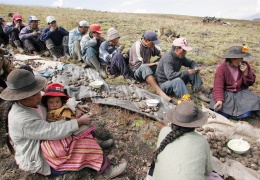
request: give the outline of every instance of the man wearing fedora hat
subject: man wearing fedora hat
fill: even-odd
[[[166,113],[167,121],[171,124],[170,127],[165,127],[161,129],[158,139],[157,145],[157,149],[155,153],[152,165],[153,168],[149,171],[148,175],[152,176],[152,180],[166,180],[171,179],[186,180],[197,179],[199,180],[206,179],[205,175],[206,176],[212,173],[213,169],[211,159],[211,154],[209,145],[205,137],[198,133],[194,131],[196,127],[200,127],[206,123],[208,118],[206,114],[200,110],[198,108],[192,101],[184,101],[175,108],[170,110]]]
[[[208,102],[211,100],[207,96],[202,93],[203,83],[198,73],[198,68],[197,70],[198,64],[193,60],[189,59],[185,57],[187,51],[193,50],[190,47],[186,38],[178,38],[173,41],[172,49],[163,55],[156,70],[156,77],[159,84],[162,90],[168,95],[175,94],[177,98],[181,98],[188,94],[190,94],[186,86],[188,82],[191,84],[194,92],[194,96],[199,98],[203,101]],[[181,71],[180,70],[182,66],[188,67],[190,69],[185,69]]]
[[[23,44],[19,37],[19,34],[22,29],[27,25],[23,23],[22,20],[23,19],[21,14],[17,13],[13,13],[15,14],[12,14],[13,21],[12,22],[8,22],[5,26],[3,30],[5,34],[7,34],[9,36],[9,40],[10,44],[15,45],[18,50],[21,54],[22,53],[24,52],[23,48]]]
[[[41,105],[41,91],[47,83],[46,78],[40,77],[36,77],[29,71],[22,69],[16,69],[9,74],[6,81],[7,87],[0,95],[1,98],[7,101],[12,101],[13,103],[8,114],[8,132],[14,144],[15,156],[16,162],[22,170],[41,174],[45,176],[52,175],[58,175],[66,173],[66,172],[53,169],[44,158],[40,148],[40,144],[42,140],[60,140],[69,137],[74,131],[78,130],[80,125],[87,125],[91,123],[94,117],[94,114],[85,114],[78,118],[70,121],[63,120],[56,122],[52,122],[50,123],[46,121],[46,108]],[[93,168],[109,178],[114,178],[123,172],[127,166],[127,162],[122,163],[117,166],[110,165],[108,158],[105,156],[99,160],[95,161],[95,157],[85,159],[85,162],[88,166],[89,162]],[[81,148],[84,153],[84,145],[89,148],[88,145],[89,145],[88,141],[96,141],[90,136],[81,138],[83,142]],[[74,156],[75,152],[71,149],[71,156]],[[83,108],[78,106],[81,110]]]
[[[19,35],[19,37],[23,43],[25,48],[29,53],[33,53],[34,55],[38,55],[38,52],[46,50],[46,48],[45,44],[41,41],[40,42],[40,38],[39,38],[42,31],[42,29],[38,27],[38,23],[40,20],[35,16],[29,16],[28,21],[29,21],[29,25],[22,29]]]
[[[58,26],[56,19],[54,16],[47,16],[46,19],[46,21],[48,25],[42,32],[40,36],[40,40],[44,42],[45,42],[47,48],[50,52],[52,54],[54,62],[59,60],[59,55],[63,55],[65,59],[70,57],[68,50],[68,44],[69,36],[69,32],[61,26]]]
[[[228,49],[227,53],[223,55],[223,59],[224,57],[226,61],[219,65],[216,71],[214,79],[214,84],[212,94],[212,98],[210,102],[210,108],[218,112],[228,118],[239,119],[247,117],[251,115],[255,112],[260,117],[260,97],[248,89],[250,85],[251,87],[255,82],[256,76],[248,63],[242,59],[251,55],[248,52],[248,46],[233,46]]]
[[[89,29],[89,33],[83,36],[80,42],[81,49],[83,57],[82,58],[85,63],[84,67],[91,66],[89,67],[94,67],[100,74],[103,79],[107,78],[107,75],[101,66],[100,62],[99,61],[99,48],[104,39],[101,35],[104,32],[99,24],[92,24]]]

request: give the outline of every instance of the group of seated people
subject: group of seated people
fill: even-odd
[[[217,67],[214,80],[214,85],[209,99],[205,94],[202,80],[199,74],[200,69],[197,63],[193,60],[186,58],[186,53],[192,49],[186,38],[181,37],[174,40],[171,49],[164,54],[157,45],[160,43],[155,32],[150,30],[144,32],[143,36],[133,44],[127,53],[122,53],[125,47],[117,45],[121,34],[114,28],[108,29],[106,40],[100,36],[103,32],[99,24],[90,24],[86,21],[80,21],[79,26],[69,32],[57,24],[55,17],[49,15],[46,19],[49,26],[42,31],[38,27],[38,19],[34,16],[29,16],[29,25],[24,27],[22,23],[22,15],[14,14],[12,23],[7,23],[4,29],[11,28],[10,38],[21,53],[25,49],[37,54],[36,46],[41,47],[45,45],[54,57],[58,58],[57,52],[62,52],[66,56],[71,56],[75,59],[85,61],[85,67],[94,67],[104,79],[108,74],[117,75],[122,75],[126,78],[145,81],[152,86],[163,99],[179,105],[167,112],[167,118],[171,123],[171,127],[163,128],[159,136],[157,148],[149,175],[154,179],[191,179],[200,179],[213,177],[220,178],[212,170],[209,147],[204,137],[194,132],[194,128],[201,126],[207,122],[207,116],[191,101],[185,101],[190,99],[190,93],[185,84],[190,83],[192,87],[193,95],[206,102],[210,102],[210,108],[228,118],[239,119],[255,114],[260,116],[260,97],[248,89],[254,84],[256,76],[248,63],[243,58],[250,56],[247,46],[231,46],[223,56],[225,61]],[[46,79],[42,77],[36,77],[29,71],[22,69],[14,69],[10,62],[1,54],[1,81],[3,90],[0,95],[1,99],[13,102],[8,116],[9,134],[14,144],[16,162],[21,169],[44,175],[57,175],[72,171],[79,170],[84,167],[90,167],[111,178],[118,176],[127,168],[127,162],[122,163],[118,166],[109,165],[109,160],[103,153],[101,143],[95,137],[94,128],[90,124],[94,117],[91,113],[78,116],[74,112],[69,110],[70,117],[68,122],[61,113],[68,108],[63,106],[68,98],[62,86],[56,84],[48,86],[45,90],[45,94],[42,99],[41,92],[46,86]],[[87,107],[83,105],[76,105],[81,111],[85,112]],[[85,133],[74,134],[81,129],[86,126]],[[84,153],[80,155],[73,148],[80,148]],[[68,152],[58,152],[56,147],[63,149],[68,149]],[[151,62],[151,56],[159,56],[157,60]],[[50,120],[52,117],[60,117],[56,120]],[[47,116],[46,107],[49,112]]]

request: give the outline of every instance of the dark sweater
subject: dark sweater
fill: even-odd
[[[246,61],[244,61],[242,62],[248,66],[248,75],[246,76],[244,76],[241,70],[239,70],[237,80],[234,80],[234,79],[228,67],[228,64],[225,62],[221,64],[218,66],[215,74],[213,92],[213,98],[215,102],[220,101],[224,102],[225,98],[224,97],[224,92],[227,90],[231,92],[237,92],[241,90],[246,89],[254,84],[256,76],[255,75],[249,65]]]
[[[64,27],[58,26],[59,30],[56,30],[52,32],[50,31],[50,27],[45,28],[42,32],[40,36],[40,40],[43,41],[45,41],[50,38],[56,46],[58,46],[62,45],[62,41],[64,36],[68,36],[69,34],[69,32],[63,28]]]
[[[171,50],[165,53],[161,58],[157,67],[156,72],[156,77],[159,84],[172,80],[176,78],[181,78],[189,75],[188,70],[186,70],[180,71],[182,65],[183,66],[188,67],[193,69],[197,66],[198,66],[196,62],[185,57],[184,57],[181,59],[176,55],[172,49]]]

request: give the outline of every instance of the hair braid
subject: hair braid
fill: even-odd
[[[183,127],[173,124],[171,124],[171,129],[173,130],[169,133],[167,135],[160,144],[159,148],[157,148],[157,149],[154,156],[154,161],[158,160],[157,159],[157,156],[164,150],[167,145],[175,140],[186,133],[193,131],[194,131],[194,128],[191,128]]]

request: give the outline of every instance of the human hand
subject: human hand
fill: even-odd
[[[76,107],[81,111],[85,113],[89,111],[89,109],[90,109],[88,105],[79,105],[79,103]]]
[[[94,118],[94,114],[88,113],[89,114],[85,114],[78,118],[77,121],[79,126],[82,125],[86,124],[90,124],[92,122]]]
[[[20,25],[21,24],[17,23],[14,28],[18,29],[20,26]]]
[[[196,67],[193,69],[197,71],[198,74],[200,72],[201,68],[200,67]]]
[[[119,48],[121,52],[124,50],[125,46],[124,45],[120,45]]]
[[[190,75],[192,75],[197,73],[198,71],[194,69],[188,69],[189,76]]]
[[[53,32],[55,31],[55,27],[51,26],[53,27],[50,27],[50,31]]]
[[[214,110],[216,111],[220,111],[222,109],[223,103],[222,101],[217,101],[214,106]]]
[[[32,36],[37,36],[38,34],[37,30],[36,32],[35,30],[32,34],[34,35]]]
[[[128,59],[128,55],[125,53],[124,52],[123,57],[126,59]]]
[[[158,66],[159,62],[154,62],[154,64]]]
[[[244,63],[240,63],[240,69],[245,76],[249,75],[248,74],[248,66]]]

